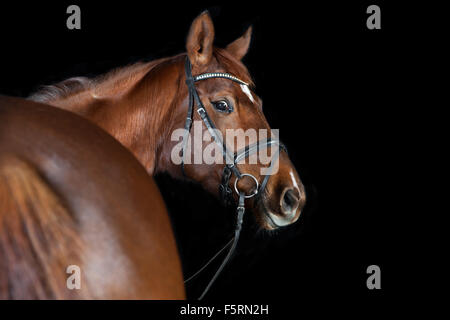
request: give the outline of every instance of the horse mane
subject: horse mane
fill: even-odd
[[[83,91],[90,87],[92,81],[85,77],[74,77],[62,81],[56,84],[52,85],[47,85],[43,86],[36,92],[29,96],[29,99],[34,101],[43,103],[57,99],[66,97],[73,94],[78,92]]]
[[[98,98],[108,96],[114,92],[120,91],[120,88],[128,87],[139,80],[149,71],[158,65],[171,59],[179,58],[183,54],[174,56],[158,59],[148,62],[139,62],[122,67],[120,67],[91,79],[84,77],[75,77],[67,79],[55,84],[43,86],[36,92],[30,95],[28,99],[38,102],[45,103],[61,99],[64,99],[82,92],[89,90],[94,97]],[[255,85],[247,69],[244,65],[229,54],[225,49],[215,48],[214,53],[217,60],[224,68],[228,72],[247,82],[251,86]]]
[[[0,299],[56,299],[79,298],[80,293],[84,298],[88,292],[87,287],[80,290],[68,290],[66,286],[67,277],[66,268],[72,264],[81,265],[82,242],[77,232],[75,221],[60,199],[53,191],[32,165],[14,156],[3,156],[0,160],[0,199],[3,209],[0,213]]]
[[[91,79],[86,77],[73,77],[52,85],[41,86],[39,90],[29,96],[28,99],[38,102],[45,103],[61,99],[64,99],[86,91],[91,91],[92,96],[98,98],[103,96],[107,96],[121,88],[130,86],[128,85],[135,83],[144,76],[146,72],[150,70],[160,63],[170,58],[163,58],[148,62],[139,62],[114,69],[104,74],[102,74]]]

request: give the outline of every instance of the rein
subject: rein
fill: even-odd
[[[230,259],[236,249],[242,227],[244,212],[245,214],[245,199],[251,198],[264,192],[275,163],[280,153],[276,152],[271,161],[269,168],[269,173],[265,175],[261,183],[251,174],[247,173],[241,173],[237,166],[238,162],[245,159],[262,148],[267,148],[273,145],[278,145],[282,150],[287,151],[285,146],[279,141],[270,138],[245,147],[245,149],[233,154],[230,153],[221,137],[216,132],[216,128],[213,122],[209,116],[196,90],[195,83],[202,80],[213,78],[221,78],[228,79],[241,85],[249,87],[247,83],[230,74],[217,72],[200,74],[194,77],[192,74],[192,67],[188,56],[186,58],[185,66],[186,82],[188,87],[189,99],[188,110],[184,129],[185,133],[183,138],[182,159],[181,168],[183,176],[186,176],[184,166],[184,157],[186,153],[187,141],[192,126],[194,105],[196,106],[196,110],[215,142],[222,147],[222,152],[225,163],[219,188],[219,193],[223,201],[227,204],[233,203],[233,190],[230,186],[231,175],[235,174],[234,190],[238,196],[238,203],[236,211],[237,218],[234,237],[201,268],[193,275],[186,280],[185,283],[189,281],[197,275],[203,270],[226,248],[231,244],[231,246],[226,256],[216,272],[199,298],[199,300],[203,299]],[[254,180],[255,190],[249,194],[239,190],[237,185],[238,181],[246,176]]]

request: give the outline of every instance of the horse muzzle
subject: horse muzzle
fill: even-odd
[[[297,221],[305,204],[306,200],[305,194],[303,190],[296,187],[285,187],[280,195],[279,202],[276,207],[269,204],[271,200],[269,199],[262,200],[261,206],[263,211],[262,218],[265,223],[265,227],[272,230],[289,225]]]

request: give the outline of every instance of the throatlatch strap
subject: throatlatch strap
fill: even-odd
[[[186,150],[188,142],[188,139],[192,124],[193,120],[193,103],[194,105],[193,96],[191,93],[192,88],[194,84],[194,80],[191,73],[191,67],[189,59],[187,59],[185,65],[186,84],[188,88],[188,110],[184,128],[185,132],[183,138],[182,156],[181,169],[183,176],[186,177],[184,166],[184,159],[186,154]]]

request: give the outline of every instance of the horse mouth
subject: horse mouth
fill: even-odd
[[[264,216],[263,219],[265,220],[266,224],[269,228],[269,230],[274,230],[279,228],[282,226],[277,225],[274,221],[271,216],[272,215],[265,207],[265,209],[263,212]]]

